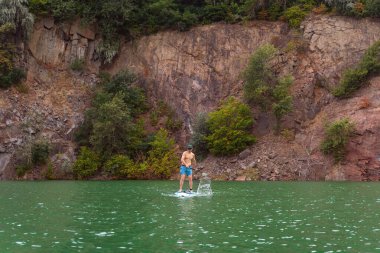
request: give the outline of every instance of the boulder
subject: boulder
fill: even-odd
[[[246,176],[242,175],[243,176],[239,176],[234,180],[237,181],[246,181]]]
[[[251,151],[249,149],[245,149],[245,150],[241,152],[238,156],[240,160],[244,160],[245,159],[251,155]]]

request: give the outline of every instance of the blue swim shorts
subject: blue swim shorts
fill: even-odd
[[[186,174],[188,176],[192,175],[192,166],[187,167],[183,165],[181,165],[180,170],[180,175]]]

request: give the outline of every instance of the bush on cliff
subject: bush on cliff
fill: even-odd
[[[292,110],[292,97],[290,91],[290,87],[293,82],[293,76],[287,76],[278,78],[270,67],[270,63],[273,59],[277,50],[272,44],[265,44],[257,49],[251,57],[249,61],[248,65],[242,74],[244,81],[244,96],[247,102],[251,104],[258,104],[262,109],[267,110],[271,109],[276,117],[277,121],[277,129],[279,133],[281,120],[284,116]]]
[[[111,77],[104,76],[102,81],[104,93],[105,92],[114,96],[114,95],[118,94],[122,94],[122,98],[124,102],[130,110],[131,116],[134,117],[146,111],[147,109],[147,104],[145,95],[143,90],[136,85],[137,79],[136,75],[131,72],[127,70],[118,73],[111,78]]]
[[[179,165],[177,156],[175,152],[175,143],[173,139],[169,137],[168,132],[164,129],[160,129],[156,134],[153,140],[150,144],[152,149],[148,153],[148,157],[147,162],[152,173],[152,175],[161,178],[167,178],[177,169]]]
[[[327,6],[331,8],[340,14],[348,16],[363,17],[380,17],[380,2],[377,0],[324,0]]]
[[[129,109],[122,99],[123,95],[119,93],[110,101],[108,101],[101,105],[97,111],[96,117],[93,121],[93,129],[90,138],[90,142],[95,151],[102,155],[105,158],[112,156],[114,154],[124,154],[131,155],[135,154],[142,141],[143,136],[142,128],[137,124],[133,122]]]
[[[50,0],[29,0],[29,8],[30,12],[36,15],[43,16],[47,15],[49,14],[49,10],[50,4],[49,5]]]
[[[301,23],[307,14],[307,12],[299,6],[297,5],[290,8],[289,8],[284,12],[284,16],[288,22],[290,27],[295,28],[299,28]]]
[[[104,167],[105,171],[109,173],[110,175],[115,176],[119,178],[126,178],[130,173],[130,172],[135,165],[134,163],[128,156],[124,155],[116,155],[112,157],[105,163]]]
[[[279,132],[280,128],[280,123],[282,118],[292,110],[292,102],[293,100],[289,89],[293,82],[293,77],[291,76],[286,76],[278,80],[277,84],[273,90],[273,97],[275,102],[274,102],[272,107],[277,121],[277,129]]]
[[[338,87],[332,92],[337,97],[347,97],[357,90],[361,88],[370,77],[379,73],[380,73],[380,41],[376,41],[372,46],[370,46],[367,50],[356,68],[349,69],[344,72],[341,80]]]
[[[41,165],[46,164],[47,161],[49,156],[50,150],[49,143],[45,140],[39,140],[35,142],[34,142],[31,149],[31,155],[32,161],[34,165]]]
[[[14,66],[13,59],[15,48],[14,44],[9,41],[15,31],[15,26],[11,23],[6,23],[0,26],[0,88],[9,88],[11,85],[18,84],[26,77],[25,72],[21,69]]]
[[[141,123],[137,120],[137,116],[146,110],[146,102],[144,93],[141,89],[132,85],[136,80],[135,76],[129,72],[122,72],[113,77],[105,77],[100,88],[92,102],[92,107],[87,110],[85,114],[85,119],[83,123],[76,132],[75,137],[76,141],[81,145],[90,146],[106,159],[113,155],[118,154],[135,155],[140,149],[144,135]]]
[[[94,175],[100,167],[100,160],[97,154],[88,148],[86,147],[81,147],[80,152],[73,166],[73,171],[75,178],[80,179],[86,179]]]
[[[326,125],[325,130],[325,137],[321,144],[321,148],[324,154],[328,155],[332,154],[336,162],[340,161],[344,158],[346,151],[346,146],[348,142],[354,131],[354,125],[346,117],[345,119],[338,120],[330,124]]]
[[[236,99],[231,97],[222,104],[216,111],[209,113],[207,123],[208,128],[210,132],[206,138],[210,152],[216,155],[233,155],[243,150],[248,146],[255,142],[255,137],[249,133],[254,123],[249,107]]]
[[[15,151],[15,168],[17,176],[20,177],[24,176],[26,172],[34,168],[35,166],[44,165],[48,162],[50,151],[50,145],[47,140],[38,138],[34,139],[29,137],[25,142],[20,148]]]
[[[277,50],[273,45],[269,44],[264,45],[259,47],[250,58],[248,65],[242,74],[244,81],[244,86],[243,88],[245,100],[249,103],[259,104],[261,107],[266,109],[270,107],[270,100],[271,90],[276,80],[272,70],[271,69],[269,63],[273,58]]]

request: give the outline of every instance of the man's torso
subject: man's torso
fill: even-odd
[[[191,166],[191,162],[194,158],[194,154],[191,152],[185,151],[183,154],[184,159],[185,163],[185,164],[187,167]]]

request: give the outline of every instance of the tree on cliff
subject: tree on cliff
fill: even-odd
[[[292,97],[289,89],[293,82],[293,76],[285,76],[280,78],[276,76],[270,64],[274,58],[277,50],[272,44],[265,44],[257,49],[251,57],[247,66],[243,73],[244,85],[244,96],[248,103],[259,105],[262,109],[267,110],[271,109],[276,117],[277,123],[276,130],[279,131],[281,120],[284,116],[292,110]]]
[[[114,154],[126,154],[131,155],[135,153],[138,146],[140,146],[143,136],[141,128],[133,122],[129,109],[122,99],[123,96],[119,93],[110,101],[106,102],[100,106],[95,119],[93,122],[93,130],[90,138],[90,142],[94,148],[99,154],[103,154],[104,157],[108,157]]]
[[[16,30],[16,34],[20,39],[20,37],[27,38],[31,31],[33,27],[34,19],[33,15],[29,11],[28,6],[28,0],[0,0],[0,26],[8,23],[14,26]]]
[[[0,0],[0,88],[7,88],[14,84],[19,83],[25,76],[25,72],[14,66],[14,54],[15,48],[13,39],[15,35],[18,40],[27,38],[32,29],[34,20],[33,15],[29,11],[27,6],[28,2],[27,0]]]

